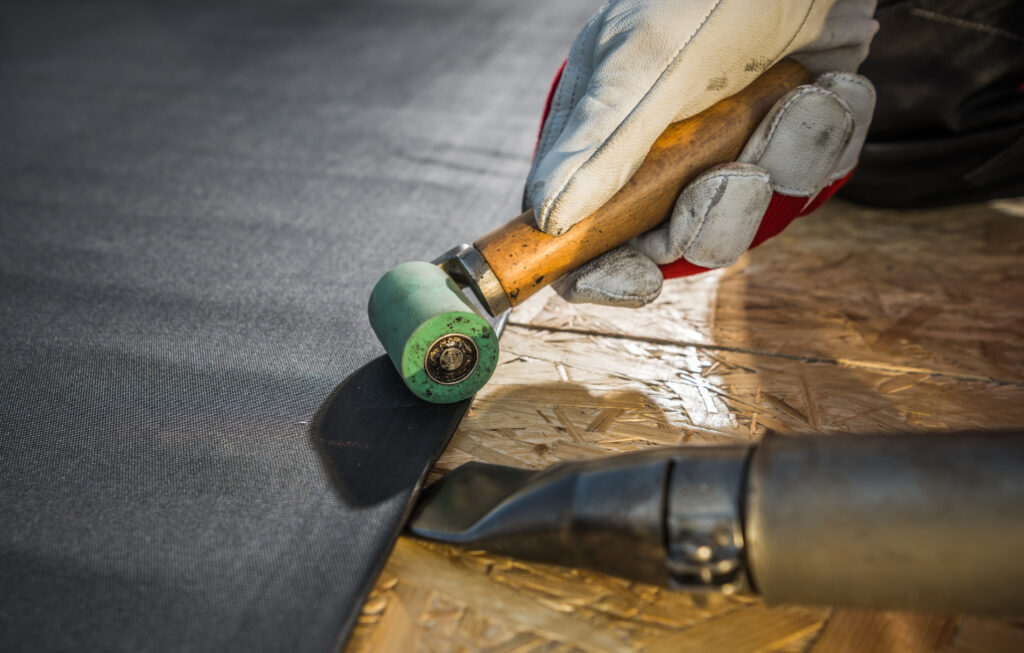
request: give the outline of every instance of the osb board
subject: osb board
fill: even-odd
[[[517,311],[502,341],[503,356],[492,383],[480,393],[432,477],[472,460],[531,467],[661,445],[694,445],[758,439],[767,427],[785,432],[821,431],[834,433],[1018,425],[1024,423],[1024,285],[1023,222],[977,207],[936,212],[884,213],[836,203],[728,270],[668,284],[660,301],[637,311],[568,305],[548,292]],[[365,607],[349,651],[858,651],[1024,651],[1024,621],[968,617],[878,613],[796,606],[768,607],[753,598],[691,595],[633,583],[587,571],[545,566],[402,538]]]
[[[640,326],[644,339],[723,346],[913,371],[938,372],[970,378],[1024,381],[1024,323],[1019,305],[1024,296],[1024,221],[976,205],[939,211],[889,212],[866,209],[834,201],[822,211],[799,221],[774,241],[750,253],[729,269],[687,280],[670,281],[662,299],[626,320],[616,308],[555,305],[546,308],[531,323],[552,329],[635,336]],[[693,301],[693,292],[715,294],[714,308]]]

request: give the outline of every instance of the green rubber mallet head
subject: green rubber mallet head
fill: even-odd
[[[395,267],[383,276],[373,289],[369,302],[369,319],[372,327],[407,386],[417,396],[431,403],[453,403],[470,397],[486,383],[496,368],[499,351],[498,338],[488,321],[475,310],[456,283],[436,265],[425,262],[409,262]]]

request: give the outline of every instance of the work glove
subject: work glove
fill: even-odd
[[[524,209],[533,208],[538,228],[555,236],[563,233],[609,200],[632,176],[661,132],[671,123],[694,115],[740,90],[786,55],[802,63],[816,78],[814,83],[796,88],[778,102],[749,139],[737,161],[718,166],[699,176],[681,192],[669,221],[594,260],[555,283],[555,288],[566,300],[636,307],[649,303],[659,295],[663,279],[731,265],[743,252],[782,231],[792,220],[817,208],[849,177],[855,167],[874,108],[874,91],[868,80],[855,74],[875,33],[874,0],[610,0],[589,21],[574,42],[549,98],[536,152],[524,193]]]

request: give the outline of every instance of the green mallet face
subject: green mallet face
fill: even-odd
[[[499,353],[498,339],[491,326],[472,306],[449,276],[435,265],[424,262],[410,262],[395,267],[382,277],[372,291],[369,303],[369,318],[371,325],[409,389],[420,398],[433,403],[453,403],[470,397],[487,382],[496,367]]]

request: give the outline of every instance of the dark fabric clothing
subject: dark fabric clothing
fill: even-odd
[[[980,0],[968,2],[952,0],[881,1],[876,16],[881,26],[860,72],[872,80],[878,92],[877,109],[856,175],[840,193],[849,199],[880,206],[898,207],[931,206],[1024,195],[1024,3],[1017,0]]]
[[[430,258],[515,216],[547,80],[593,7],[591,2],[424,0],[129,2],[12,2],[0,4],[0,651],[336,650],[352,622],[408,507],[417,473],[381,465],[372,454],[396,451],[394,441],[346,455],[343,435],[349,415],[320,410],[336,385],[382,351],[366,320],[366,302],[373,284],[389,267],[406,260]],[[333,479],[311,426],[318,412],[329,417],[337,455],[357,466],[355,475]],[[387,397],[379,397],[367,423],[402,421]],[[399,448],[415,472],[427,464],[435,445]],[[424,424],[400,423],[409,439]]]

